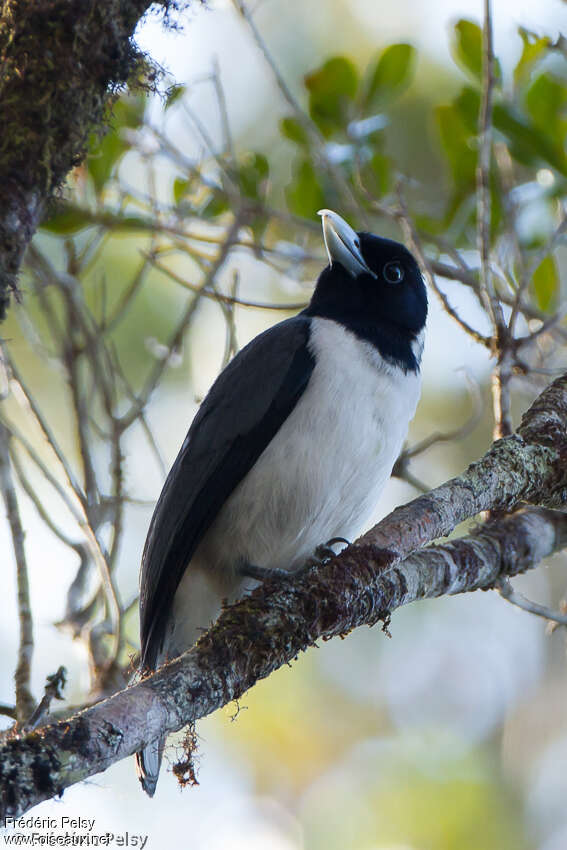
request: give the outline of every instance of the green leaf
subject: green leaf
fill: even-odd
[[[415,69],[416,51],[414,47],[408,44],[401,43],[389,46],[381,53],[369,74],[369,79],[363,101],[363,107],[364,111],[381,108],[390,103],[404,91],[411,81]]]
[[[353,63],[346,57],[338,56],[328,60],[322,66],[306,76],[304,80],[309,93],[309,112],[311,117],[325,136],[329,136],[338,129],[343,129],[349,120],[349,105],[354,100],[358,87],[358,72]]]
[[[474,135],[464,118],[459,103],[440,106],[435,110],[435,116],[440,136],[441,143],[451,172],[454,184],[458,191],[459,196],[464,192],[468,192],[475,184],[475,177],[477,161],[477,153],[471,143]]]
[[[304,159],[294,170],[294,178],[286,190],[287,203],[290,211],[300,216],[311,219],[318,210],[325,206],[324,194],[312,164],[310,160]]]
[[[128,94],[121,97],[113,106],[110,121],[110,128],[102,137],[96,133],[91,136],[87,161],[87,171],[93,182],[97,195],[101,192],[112,175],[120,159],[131,147],[124,137],[123,129],[135,129],[143,123],[147,99],[144,95],[134,95]]]
[[[559,275],[556,261],[552,255],[547,255],[537,268],[533,274],[532,283],[536,298],[537,303],[540,309],[547,312],[555,301],[559,290]]]
[[[181,177],[177,177],[174,181],[173,188],[173,196],[175,204],[178,205],[185,194],[190,185],[190,180]]]
[[[186,86],[182,85],[172,85],[168,90],[166,94],[166,98],[164,107],[164,111],[166,111],[184,95],[186,91]]]
[[[482,76],[482,31],[479,25],[472,21],[465,19],[460,19],[454,26],[454,38],[452,44],[452,50],[453,56],[458,65],[473,76],[479,82]],[[501,80],[501,70],[499,62],[495,58],[494,63],[494,77],[497,82]]]
[[[476,136],[478,132],[480,101],[479,91],[471,86],[464,86],[453,102],[460,115],[471,137]],[[472,145],[472,141],[469,141],[469,145]]]
[[[119,98],[115,103],[112,109],[111,126],[115,129],[125,127],[131,129],[137,129],[143,122],[146,108],[148,101],[147,97],[142,94],[135,95],[128,93]]]
[[[364,164],[360,170],[360,178],[365,189],[372,195],[376,197],[381,197],[387,194],[390,190],[392,185],[391,172],[391,162],[389,158],[382,153],[376,152],[367,163]]]
[[[251,231],[252,231],[254,242],[258,245],[260,245],[270,220],[269,216],[264,214],[265,215],[259,215],[254,217],[250,224]]]
[[[143,216],[129,215],[124,215],[104,214],[98,223],[102,224],[112,231],[155,231],[155,221],[150,218],[144,218]]]
[[[260,198],[264,191],[264,185],[269,173],[269,164],[265,155],[258,153],[249,153],[243,159],[238,171],[238,177],[241,190],[246,197],[256,200]]]
[[[49,232],[59,235],[71,235],[85,228],[93,223],[90,211],[81,208],[71,203],[66,202],[59,205],[55,212],[45,221],[40,225],[40,229]]]
[[[92,137],[91,146],[87,159],[87,171],[93,182],[97,195],[101,192],[112,175],[115,167],[123,155],[129,150],[130,146],[121,136],[119,130],[109,130],[102,138]]]
[[[511,154],[519,163],[532,167],[538,167],[542,162],[550,165],[562,174],[567,175],[567,159],[561,145],[555,143],[554,139],[544,128],[540,128],[526,118],[522,113],[505,103],[496,101],[493,107],[493,126],[506,137]],[[480,93],[470,86],[464,86],[454,103],[470,135],[469,145],[473,144],[473,137],[477,137],[478,117],[480,105]],[[546,110],[545,104],[542,109]]]
[[[455,24],[454,31],[454,39],[452,43],[452,51],[455,61],[465,70],[471,73],[476,79],[480,79],[482,74],[482,31],[478,24],[466,19],[461,19]]]
[[[113,232],[124,231],[155,231],[155,222],[150,218],[134,215],[124,215],[111,212],[95,213],[88,209],[67,202],[60,205],[57,212],[41,225],[41,229],[50,232],[60,235],[71,235],[89,226],[94,225],[102,226]]]
[[[201,217],[210,219],[215,218],[227,211],[230,206],[226,195],[220,191],[213,191],[202,208],[199,210]]]
[[[510,139],[510,149],[512,154],[519,162],[529,165],[538,165],[543,161],[557,170],[563,175],[567,175],[567,159],[561,146],[556,144],[554,139],[545,132],[527,121],[519,114],[506,105],[501,103],[494,105],[493,114],[494,126]]]
[[[536,63],[545,56],[550,45],[551,41],[549,37],[539,37],[520,26],[518,31],[523,43],[522,54],[514,70],[514,81],[517,86],[527,77]]]
[[[567,86],[560,80],[550,73],[543,73],[537,76],[526,92],[525,100],[526,108],[535,125],[543,131],[549,138],[554,139],[561,143],[564,139],[566,127],[565,117],[565,108],[567,104]]]
[[[308,146],[309,140],[306,132],[300,121],[298,119],[291,117],[284,117],[280,122],[280,133],[286,138],[301,146]]]

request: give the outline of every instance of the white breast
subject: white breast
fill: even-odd
[[[385,363],[373,347],[331,320],[317,318],[312,321],[310,345],[317,362],[307,388],[297,405],[246,477],[232,494],[204,539],[194,559],[199,565],[220,568],[234,566],[236,559],[243,558],[258,566],[292,568],[301,565],[318,545],[337,535],[352,539],[360,531],[377,501],[400,451],[420,394],[420,376]]]

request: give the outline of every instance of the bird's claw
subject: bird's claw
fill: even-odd
[[[305,565],[300,569],[303,571],[315,566],[321,566],[337,555],[332,547],[339,543],[343,543],[348,546],[351,543],[345,537],[333,537],[325,543],[317,546],[313,555],[308,558]]]
[[[333,537],[327,542],[316,547],[313,558],[315,564],[319,564],[324,563],[332,558],[337,554],[332,547],[339,543],[343,543],[348,546],[350,543],[346,538],[340,537]]]

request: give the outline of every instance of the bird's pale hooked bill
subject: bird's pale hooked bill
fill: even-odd
[[[324,240],[331,267],[334,261],[338,262],[354,277],[362,273],[367,273],[376,278],[376,274],[369,268],[362,255],[360,248],[359,236],[341,216],[329,209],[322,209],[317,212],[322,218],[322,224]]]

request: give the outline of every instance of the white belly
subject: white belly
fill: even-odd
[[[317,361],[308,387],[291,414],[245,478],[230,497],[199,548],[197,560],[219,567],[235,566],[235,560],[241,558],[257,566],[287,568],[298,567],[322,543],[337,535],[351,539],[360,531],[377,501],[400,451],[419,398],[420,377],[411,371],[406,375],[399,369],[384,363],[370,344],[363,342],[330,319],[313,319],[310,345]]]

